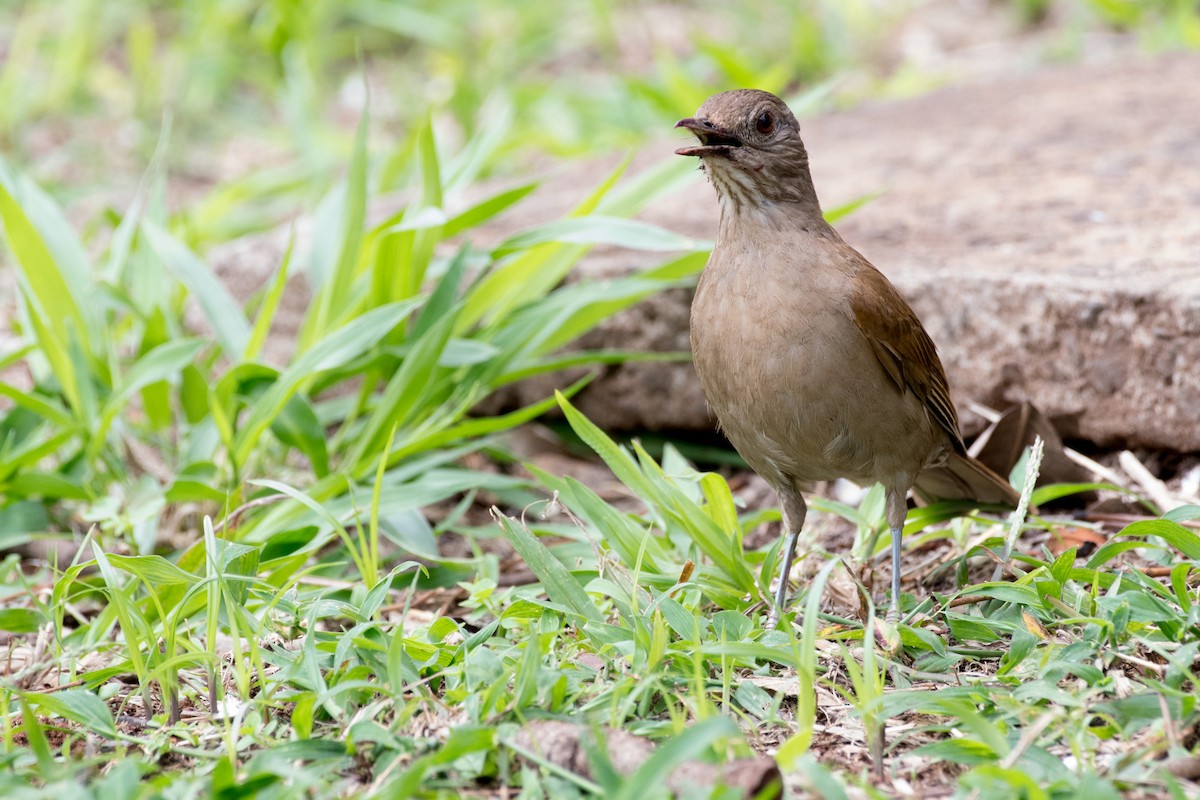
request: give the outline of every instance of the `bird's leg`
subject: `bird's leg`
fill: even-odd
[[[767,618],[766,630],[774,629],[778,622],[780,616],[786,606],[788,583],[791,568],[799,536],[799,530],[791,532],[787,535],[778,586],[775,596],[774,604]]]
[[[801,494],[794,490],[780,492],[784,528],[787,536],[782,563],[782,569],[779,574],[779,584],[775,595],[773,607],[769,613],[766,623],[766,630],[774,629],[786,607],[788,584],[790,574],[800,533],[806,516],[807,507]]]
[[[899,601],[901,589],[901,556],[902,528],[891,527],[892,540],[891,544],[892,560],[891,600],[886,620],[891,624],[895,624],[899,622],[900,608]]]
[[[886,495],[886,517],[891,532],[892,578],[891,600],[885,621],[891,625],[898,624],[900,616],[901,555],[903,527],[907,514],[907,489],[888,488]]]

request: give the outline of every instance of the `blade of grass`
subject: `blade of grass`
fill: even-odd
[[[602,622],[604,618],[584,590],[560,561],[526,527],[493,508],[492,516],[497,521],[509,542],[537,577],[552,600],[569,609],[584,620]]]
[[[161,261],[189,291],[203,311],[211,331],[218,341],[225,356],[236,362],[246,350],[250,337],[251,330],[240,305],[206,265],[180,241],[153,221],[145,218],[141,223],[142,235]]]

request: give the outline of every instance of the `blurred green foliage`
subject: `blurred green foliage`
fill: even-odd
[[[74,194],[113,187],[113,177],[135,176],[160,144],[166,118],[172,132],[163,155],[171,171],[195,184],[175,205],[213,219],[235,198],[239,222],[209,226],[220,240],[270,224],[297,205],[315,202],[336,179],[351,150],[353,127],[369,105],[375,130],[395,142],[431,117],[443,146],[458,148],[501,120],[512,121],[479,176],[526,171],[536,158],[578,155],[636,146],[719,89],[751,85],[792,95],[836,77],[853,97],[891,85],[894,92],[912,93],[947,79],[904,66],[908,46],[893,34],[923,12],[933,19],[945,11],[929,0],[831,0],[647,3],[630,0],[572,0],[556,4],[492,0],[119,0],[25,0],[0,6],[0,149],[49,188]],[[1097,29],[1131,31],[1149,48],[1200,46],[1200,14],[1192,0],[1011,0],[1013,25],[1037,25],[1053,15],[1062,34],[1049,48],[1057,58],[1086,48],[1081,32]]]
[[[7,53],[0,78],[0,133],[11,139],[32,119],[97,111],[147,122],[146,143],[155,141],[160,114],[169,108],[179,126],[202,133],[232,123],[270,125],[305,153],[333,130],[343,130],[363,106],[360,65],[370,74],[377,118],[409,127],[430,108],[444,113],[465,140],[490,123],[489,103],[510,102],[519,112],[509,145],[564,155],[637,142],[662,121],[698,104],[711,90],[750,83],[777,90],[813,81],[854,60],[866,42],[887,32],[889,19],[866,0],[779,3],[755,0],[737,5],[706,1],[650,7],[634,2],[519,3],[506,0],[214,0],[202,3],[158,0],[30,0],[0,9],[0,42]]]

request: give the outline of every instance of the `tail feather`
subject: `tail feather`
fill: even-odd
[[[917,477],[913,487],[915,492],[923,501],[950,500],[955,499],[970,500],[986,504],[1004,505],[1015,508],[1019,501],[1019,493],[1005,480],[980,462],[964,454],[955,452],[944,465],[923,470]]]

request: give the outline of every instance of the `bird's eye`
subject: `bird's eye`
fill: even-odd
[[[763,111],[758,116],[755,122],[755,127],[759,134],[768,135],[774,131],[775,127],[775,119],[773,115],[770,111]]]

